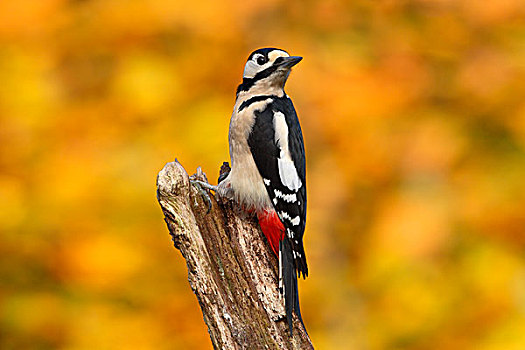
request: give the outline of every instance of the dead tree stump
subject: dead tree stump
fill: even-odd
[[[235,209],[235,204],[228,200],[220,198],[216,200],[211,194],[212,208],[208,213],[208,205],[196,188],[190,185],[188,174],[178,161],[167,163],[159,173],[157,179],[157,197],[163,211],[167,225],[175,246],[182,254],[187,263],[189,283],[198,300],[214,349],[314,349],[311,342],[299,320],[294,316],[293,336],[290,336],[285,317],[284,302],[278,293],[278,262],[268,245],[254,218],[247,217]]]

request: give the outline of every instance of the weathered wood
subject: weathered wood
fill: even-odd
[[[313,349],[311,342],[299,320],[294,316],[294,325],[293,336],[290,336],[285,317],[284,302],[278,293],[278,262],[254,219],[237,210],[235,204],[228,200],[210,195],[212,207],[209,213],[207,204],[195,186],[191,186],[187,171],[176,161],[167,164],[159,173],[157,179],[157,197],[163,211],[167,225],[175,246],[181,252],[187,263],[189,283],[198,300],[215,349]]]

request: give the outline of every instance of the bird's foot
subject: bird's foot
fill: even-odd
[[[203,181],[195,179],[192,179],[190,176],[190,182],[199,190],[204,191],[205,189],[208,190],[217,191],[217,186],[215,186]]]
[[[190,176],[190,182],[198,191],[207,204],[208,206],[207,215],[211,210],[212,206],[212,202],[210,196],[206,190],[210,190],[217,191],[217,186],[211,185],[205,181],[199,179],[207,179],[199,166],[196,174]]]

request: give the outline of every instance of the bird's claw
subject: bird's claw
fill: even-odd
[[[207,214],[211,211],[212,207],[212,202],[210,197],[207,191],[205,190],[211,190],[215,191],[217,190],[217,186],[210,185],[209,183],[199,180],[197,180],[195,176],[190,176],[190,182],[198,191],[207,204],[208,206]]]

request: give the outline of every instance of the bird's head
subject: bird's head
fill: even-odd
[[[283,89],[292,67],[301,61],[303,57],[295,56],[291,56],[284,50],[273,48],[262,48],[251,53],[245,65],[243,76],[243,82],[238,89],[238,93],[242,91],[249,91],[253,88],[257,88],[262,90],[267,89],[275,89],[273,88]]]

